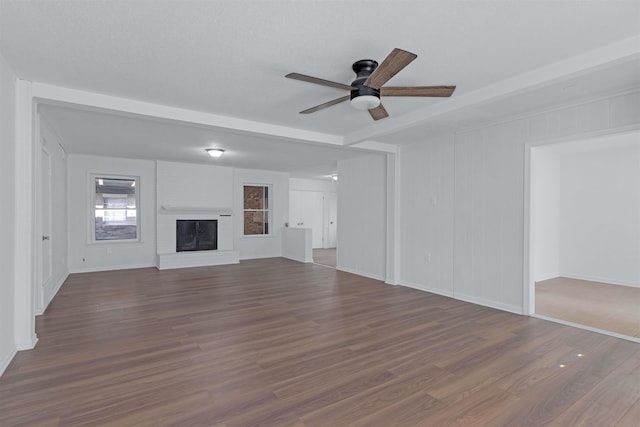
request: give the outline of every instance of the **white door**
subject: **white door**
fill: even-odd
[[[335,248],[337,245],[337,193],[328,193],[327,197],[328,203],[328,241],[326,247],[329,248]]]
[[[312,248],[323,248],[323,196],[322,192],[293,190],[290,193],[290,227],[298,227],[311,228],[312,232]]]
[[[38,268],[39,274],[38,288],[34,299],[37,305],[37,312],[41,312],[43,308],[43,301],[44,291],[50,284],[52,273],[51,223],[51,159],[49,154],[43,146],[41,151],[40,190],[40,207],[39,211],[41,230],[41,241],[40,260]]]

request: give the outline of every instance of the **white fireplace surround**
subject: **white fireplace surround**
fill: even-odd
[[[158,211],[157,220],[157,266],[159,270],[178,268],[232,264],[239,262],[239,251],[233,250],[233,216],[231,208],[227,208],[200,206],[184,206],[162,205]],[[218,220],[218,249],[214,250],[187,252],[176,252],[176,220]]]

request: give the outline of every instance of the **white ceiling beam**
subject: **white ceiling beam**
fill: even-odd
[[[585,53],[499,82],[459,96],[455,95],[439,103],[412,112],[401,116],[379,121],[365,128],[344,135],[344,145],[355,145],[363,141],[369,140],[388,135],[420,124],[425,121],[486,102],[493,101],[560,80],[578,76],[586,72],[617,63],[640,58],[640,34]]]
[[[343,136],[317,132],[237,118],[147,102],[46,84],[33,81],[33,97],[46,102],[74,104],[84,108],[112,110],[118,112],[145,116],[153,118],[176,121],[234,131],[257,134],[312,143],[320,143],[339,146],[343,144]]]

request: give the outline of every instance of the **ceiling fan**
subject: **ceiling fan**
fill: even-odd
[[[411,86],[383,87],[384,84],[410,63],[417,58],[416,54],[396,48],[379,64],[376,60],[366,59],[357,61],[351,66],[356,75],[356,79],[349,85],[339,83],[297,73],[289,73],[284,77],[350,91],[350,94],[324,103],[300,112],[300,114],[309,114],[348,100],[355,109],[368,110],[373,120],[379,120],[388,117],[388,113],[380,101],[381,96],[441,97],[450,97],[457,86]]]

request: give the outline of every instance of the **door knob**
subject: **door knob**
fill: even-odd
[[[50,240],[50,236],[46,235],[43,235],[42,238],[43,241],[48,240]]]

